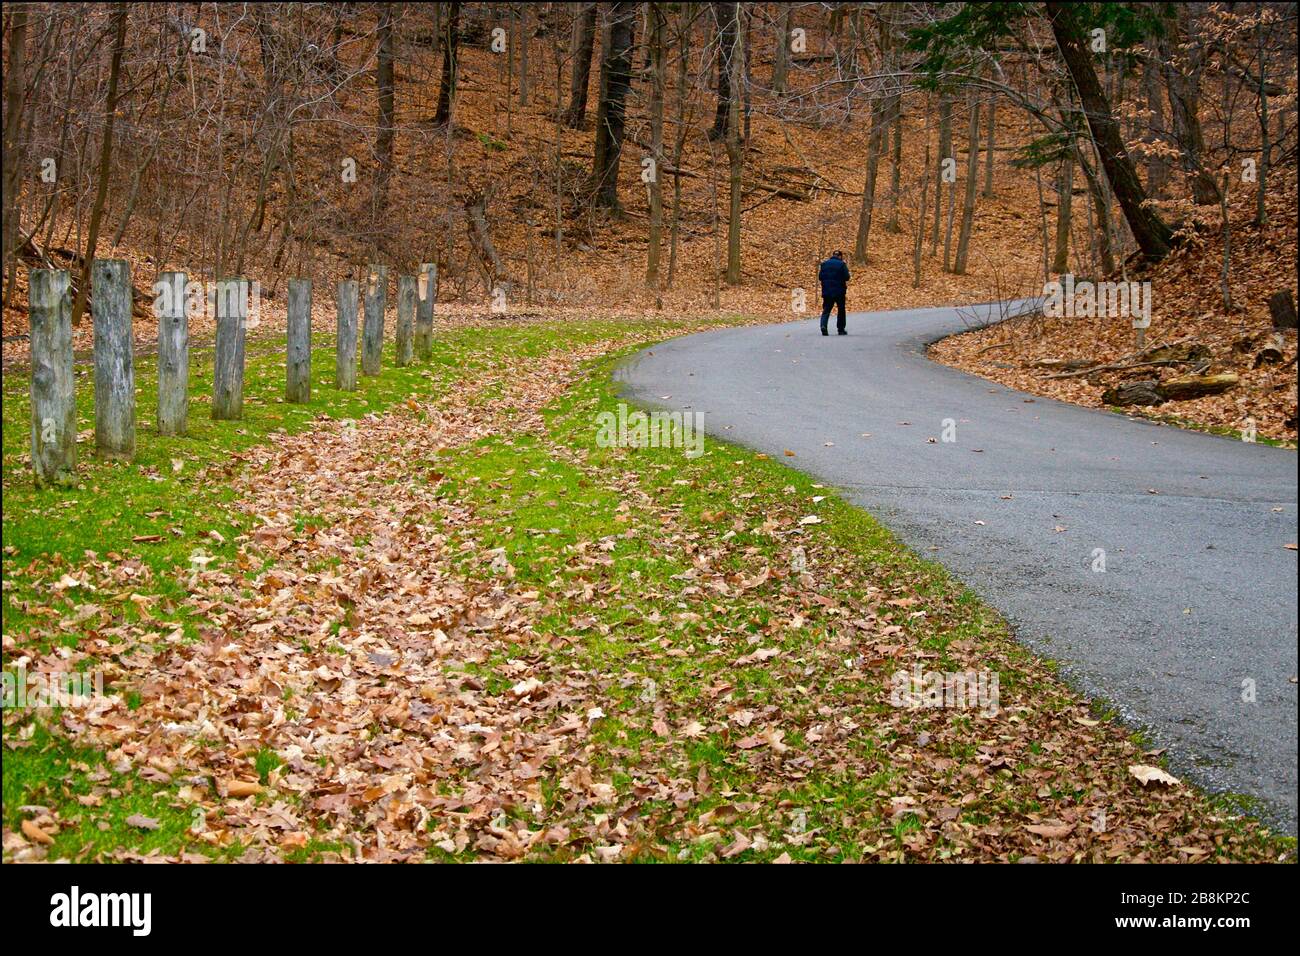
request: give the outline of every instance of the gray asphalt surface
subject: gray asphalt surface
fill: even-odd
[[[938,560],[1003,613],[1024,643],[1061,663],[1067,678],[1087,693],[1104,697],[1168,751],[1172,770],[1212,790],[1246,794],[1263,802],[1262,815],[1295,835],[1297,807],[1297,554],[1284,546],[1297,540],[1297,453],[1173,428],[1033,397],[931,362],[923,355],[926,343],[1003,313],[993,306],[850,314],[847,336],[819,336],[816,317],[795,323],[724,330],[680,338],[640,352],[619,370],[627,398],[649,406],[702,412],[708,434],[776,455],[792,449],[798,457],[781,459],[838,487],[924,556]],[[954,420],[956,442],[941,440],[946,419]],[[1093,570],[1097,548],[1104,549],[1105,572]]]

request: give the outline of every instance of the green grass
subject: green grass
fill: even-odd
[[[53,736],[38,722],[16,748],[7,750],[3,764],[4,823],[17,831],[32,813],[21,808],[42,807],[56,808],[60,827],[49,850],[50,859],[109,860],[121,848],[142,855],[157,851],[167,855],[183,851],[228,860],[237,857],[240,846],[214,847],[200,839],[206,824],[198,805],[182,799],[174,787],[116,772],[104,754],[71,744],[66,738]]]
[[[706,768],[718,793],[692,803],[685,816],[695,818],[732,801],[723,793],[741,793],[754,805],[730,826],[757,826],[767,831],[769,848],[740,852],[736,860],[769,860],[786,851],[794,859],[856,859],[864,853],[860,834],[879,828],[878,800],[896,774],[886,765],[871,773],[813,771],[795,786],[767,789],[762,773],[724,730],[686,741],[660,741],[650,728],[645,697],[650,686],[681,722],[696,714],[708,721],[707,689],[719,681],[731,682],[734,703],[747,708],[782,707],[782,726],[815,724],[814,699],[862,702],[843,711],[864,728],[857,745],[866,766],[890,743],[869,730],[884,708],[881,679],[870,676],[835,678],[792,697],[788,675],[770,667],[735,667],[750,638],[781,647],[783,660],[824,658],[836,621],[810,611],[807,626],[779,633],[771,625],[773,596],[767,587],[723,600],[686,592],[679,578],[692,564],[683,550],[667,547],[654,531],[664,510],[651,513],[617,490],[619,477],[672,514],[675,532],[715,536],[733,530],[719,573],[745,575],[765,564],[778,569],[789,565],[788,541],[758,528],[752,516],[797,508],[823,518],[806,543],[819,539],[859,556],[876,589],[921,597],[934,616],[914,630],[923,645],[939,653],[936,667],[951,663],[943,651],[953,641],[1003,630],[998,618],[936,565],[917,558],[867,514],[847,504],[807,476],[746,450],[708,439],[701,457],[688,459],[680,448],[597,448],[596,415],[616,410],[619,400],[609,376],[610,358],[548,410],[548,438],[494,436],[442,459],[442,492],[471,502],[487,523],[474,529],[476,551],[466,549],[459,571],[467,576],[486,575],[480,553],[502,547],[521,587],[544,588],[552,603],[536,626],[544,638],[567,638],[582,621],[581,640],[551,652],[560,670],[629,675],[632,679],[606,687],[606,717],[593,731],[592,767],[609,773],[623,795],[636,781],[618,773],[617,753],[631,753],[692,778]],[[817,582],[816,591],[843,603],[866,601],[865,576]],[[714,856],[718,840],[670,844],[667,859],[696,860]],[[800,808],[804,832],[818,831],[817,845],[791,846],[781,835],[795,818],[789,807]],[[890,830],[898,845],[918,824],[904,821]],[[585,587],[604,597],[565,600],[559,596]],[[804,746],[802,731],[794,730],[782,742],[795,751]],[[746,527],[730,528],[740,502],[746,510]],[[580,557],[600,548],[607,561],[589,563]],[[1017,674],[1003,673],[1003,693],[1014,690]],[[556,444],[580,454],[580,462],[554,453]],[[667,807],[648,805],[643,813],[668,813]]]

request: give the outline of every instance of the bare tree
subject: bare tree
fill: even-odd
[[[587,104],[591,65],[599,3],[583,3],[582,12],[575,20],[573,30],[570,99],[564,122],[569,128],[579,129],[583,126]]]
[[[979,117],[980,97],[973,89],[968,99],[969,121],[967,139],[967,161],[965,175],[965,190],[960,230],[953,268],[954,274],[965,275],[968,261],[970,239],[974,222],[979,164]]]
[[[90,216],[81,274],[71,317],[73,327],[78,325],[85,309],[90,287],[90,272],[96,252],[98,237],[106,200],[111,167],[114,123],[118,106],[118,88],[126,34],[127,3],[117,3],[114,8],[113,21],[114,37],[107,98],[105,110],[105,125],[101,143],[97,192]]]
[[[662,243],[663,205],[662,175],[664,168],[664,147],[663,132],[666,77],[666,48],[667,17],[662,3],[651,3],[649,7],[649,47],[651,82],[650,118],[651,126],[651,176],[648,184],[650,203],[650,219],[647,252],[646,285],[655,291],[659,290],[659,269]]]
[[[722,140],[727,134],[732,99],[736,92],[733,82],[733,65],[731,61],[737,49],[737,34],[739,27],[738,4],[732,3],[714,2],[712,7],[716,28],[718,52],[717,63],[717,101],[714,122],[709,132],[709,139]]]
[[[595,204],[616,211],[620,209],[618,194],[618,173],[625,131],[626,115],[626,99],[631,86],[631,56],[634,43],[634,29],[638,3],[620,2],[612,4],[609,44],[601,66],[601,94],[597,112],[595,149],[591,177]]]
[[[20,3],[15,5],[10,14],[8,70],[5,79],[5,116],[3,146],[3,256],[7,272],[5,305],[10,303],[15,285],[17,254],[21,232],[21,218],[18,202],[18,190],[25,158],[19,135],[26,104],[27,4]]]
[[[1099,83],[1094,65],[1085,43],[1083,29],[1076,10],[1069,3],[1049,2],[1045,5],[1058,47],[1082,104],[1084,113],[1108,178],[1139,248],[1148,260],[1157,261],[1167,256],[1173,241],[1173,231],[1150,206],[1123,141],[1111,107]]]
[[[741,83],[743,55],[742,41],[743,33],[740,26],[741,6],[737,2],[728,5],[734,19],[729,31],[724,32],[724,40],[730,38],[732,50],[724,58],[730,69],[730,90],[726,137],[726,146],[729,163],[729,193],[730,203],[728,225],[728,260],[726,278],[729,285],[741,283],[741,237],[743,150],[741,131],[740,100],[738,93]]]
[[[459,22],[462,3],[451,1],[442,39],[443,59],[436,111],[434,121],[435,126],[450,126],[452,119],[458,70]]]

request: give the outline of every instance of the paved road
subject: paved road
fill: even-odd
[[[847,337],[820,337],[815,320],[702,333],[643,350],[619,370],[629,398],[648,405],[703,412],[707,432],[768,453],[797,452],[786,461],[839,487],[919,552],[944,564],[1003,613],[1026,644],[1061,662],[1068,677],[1089,694],[1101,694],[1169,751],[1172,768],[1209,788],[1248,794],[1266,803],[1265,815],[1295,834],[1297,802],[1297,553],[1284,545],[1297,541],[1297,453],[1191,432],[1029,396],[925,359],[925,344],[989,315],[993,306],[851,314]],[[955,425],[955,443],[941,440],[946,418]],[[1093,570],[1097,548],[1104,549],[1105,572]]]

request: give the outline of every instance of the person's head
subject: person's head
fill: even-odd
[[[843,257],[843,251],[836,249],[831,254],[833,258],[842,259]]]

